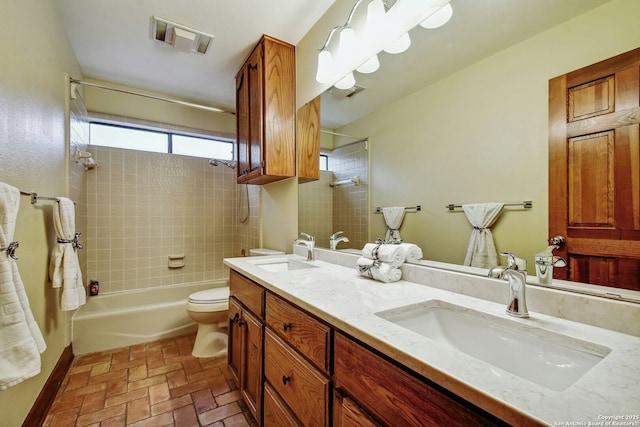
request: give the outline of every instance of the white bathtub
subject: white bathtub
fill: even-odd
[[[87,303],[72,316],[72,346],[75,356],[121,347],[148,342],[197,331],[197,324],[190,319],[186,310],[188,296],[194,292],[215,287],[229,286],[227,280],[217,282],[201,282],[171,286],[151,288],[140,290],[111,293],[87,298]]]

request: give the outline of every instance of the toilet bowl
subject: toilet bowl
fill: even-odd
[[[187,304],[187,311],[189,315],[198,325],[198,330],[192,353],[192,356],[200,358],[222,356],[227,354],[228,326],[229,287],[220,287],[197,292],[190,295]]]

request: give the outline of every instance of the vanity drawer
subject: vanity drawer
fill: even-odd
[[[233,270],[230,270],[230,296],[234,296],[252,312],[262,320],[264,317],[264,298],[265,292],[264,288]]]
[[[302,427],[295,417],[273,389],[267,381],[264,384],[263,424],[266,426],[289,427]]]
[[[265,378],[277,393],[288,406],[302,424],[306,426],[328,426],[329,410],[328,406],[330,386],[330,381],[311,365],[303,360],[300,356],[270,330],[266,328],[265,337]]]
[[[319,368],[326,372],[329,372],[329,346],[331,329],[327,326],[294,306],[271,293],[267,293],[266,302],[266,324],[282,338]]]

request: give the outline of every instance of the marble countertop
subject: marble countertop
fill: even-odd
[[[598,327],[535,312],[529,307],[531,318],[518,319],[504,314],[506,305],[442,289],[442,282],[435,287],[404,280],[393,283],[383,283],[359,276],[354,268],[319,260],[314,261],[315,268],[277,272],[270,272],[256,264],[256,260],[288,258],[306,262],[304,257],[290,254],[281,256],[230,258],[224,260],[226,265],[350,335],[369,345],[447,389],[513,425],[523,425],[534,421],[551,425],[640,425],[640,338]],[[520,328],[537,328],[561,334],[573,339],[597,344],[612,350],[599,363],[564,391],[554,391],[438,343],[375,315],[374,313],[435,299],[458,305],[520,324]],[[478,281],[478,286],[485,284],[487,279],[470,279]],[[456,273],[450,273],[453,282]]]

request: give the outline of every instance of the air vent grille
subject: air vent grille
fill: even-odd
[[[194,29],[187,26],[154,16],[152,22],[152,38],[161,43],[172,46],[178,50],[202,54],[206,54],[212,41],[214,36]]]

